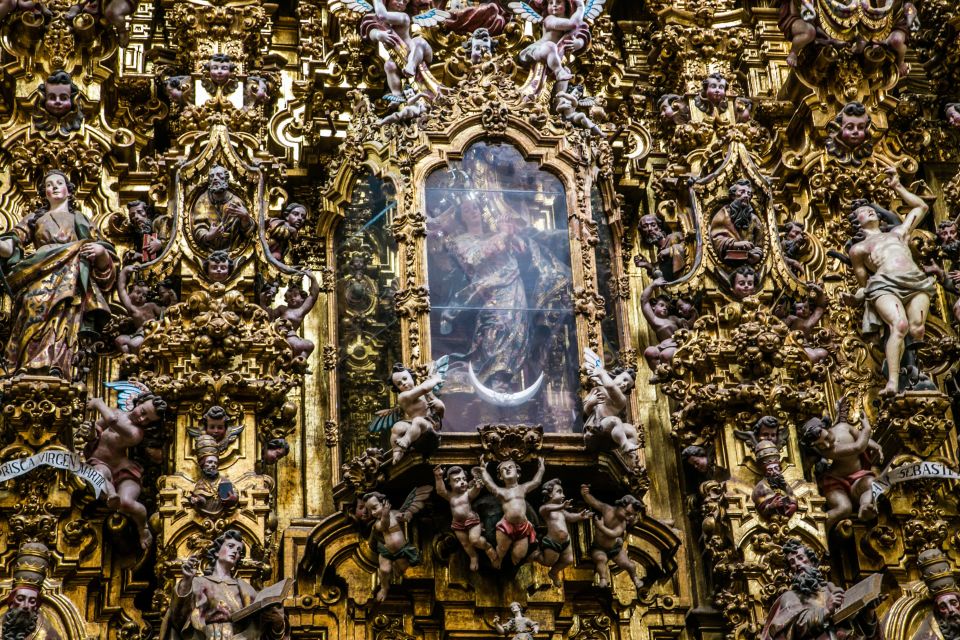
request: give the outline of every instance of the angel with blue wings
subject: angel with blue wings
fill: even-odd
[[[377,416],[369,426],[370,432],[379,432],[389,429],[393,464],[398,463],[414,444],[427,432],[437,433],[441,428],[445,405],[434,394],[439,391],[447,365],[448,360],[445,356],[433,364],[433,372],[425,381],[417,386],[412,370],[399,363],[394,365],[390,379],[391,384],[397,395],[397,406],[377,413]]]
[[[141,547],[146,551],[152,542],[152,536],[147,525],[147,509],[139,500],[143,468],[129,457],[128,450],[140,444],[144,439],[146,429],[161,422],[168,408],[167,402],[140,383],[127,381],[105,383],[107,387],[118,391],[118,409],[110,408],[102,398],[93,398],[88,401],[87,408],[97,411],[100,415],[95,424],[95,435],[85,451],[86,462],[99,471],[106,481],[104,491],[108,506],[131,518],[138,530]]]
[[[605,0],[537,0],[532,5],[522,1],[510,2],[508,6],[522,19],[534,24],[540,24],[542,29],[541,38],[520,53],[519,60],[525,64],[543,63],[558,82],[567,82],[574,76],[563,62],[566,53],[573,54],[586,48],[590,41],[589,23],[596,19],[602,11]]]
[[[409,0],[378,0],[372,0],[372,4],[366,0],[347,0],[345,4],[350,9],[359,13],[368,14],[361,23],[360,28],[362,36],[382,45],[388,50],[396,50],[405,56],[405,64],[402,68],[388,56],[384,64],[384,70],[389,88],[392,94],[403,97],[404,77],[416,77],[422,64],[427,66],[432,62],[433,54],[432,48],[422,36],[412,34],[412,27],[414,23],[423,28],[435,26],[443,23],[450,18],[450,13],[433,7],[415,16],[411,16],[408,9]]]

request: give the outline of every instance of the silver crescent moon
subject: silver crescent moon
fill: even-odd
[[[496,406],[507,407],[511,407],[518,406],[527,402],[535,396],[541,387],[545,375],[542,372],[535,382],[527,388],[514,393],[499,392],[491,389],[483,385],[476,376],[472,368],[472,363],[468,363],[468,374],[470,382],[474,387],[479,397],[485,401]]]

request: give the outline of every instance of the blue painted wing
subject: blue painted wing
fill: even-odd
[[[432,9],[413,17],[413,21],[421,27],[432,27],[443,23],[451,17],[450,13],[442,9],[432,8]]]
[[[392,104],[400,104],[406,102],[406,97],[400,96],[390,93],[383,95],[382,99]]]
[[[134,409],[133,401],[140,395],[151,391],[143,384],[137,382],[125,381],[104,382],[106,387],[115,390],[118,395],[118,407],[123,411],[128,412]]]
[[[543,17],[535,9],[525,2],[520,1],[509,2],[508,6],[515,14],[524,20],[531,23],[538,24],[543,21]]]
[[[374,419],[368,424],[368,431],[371,433],[378,433],[390,431],[393,425],[400,420],[401,414],[401,410],[399,406],[384,410],[376,412]]]
[[[346,0],[344,3],[344,7],[358,13],[368,13],[374,10],[373,6],[365,0]]]
[[[589,22],[591,22],[599,16],[603,9],[606,0],[587,0],[584,11],[584,19]]]

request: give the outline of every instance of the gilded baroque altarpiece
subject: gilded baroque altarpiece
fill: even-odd
[[[960,396],[960,9],[949,0],[0,0],[0,558],[0,639],[424,639],[719,640],[960,639],[960,500],[955,402]]]

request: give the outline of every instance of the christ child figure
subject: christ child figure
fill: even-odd
[[[570,511],[573,502],[565,498],[560,480],[555,478],[544,483],[542,490],[544,501],[538,512],[546,524],[547,534],[540,539],[541,551],[541,563],[550,567],[549,576],[555,586],[560,586],[560,574],[564,568],[573,565],[574,558],[568,524],[588,520],[593,516],[592,512],[586,509],[576,512]]]
[[[594,539],[589,552],[595,564],[595,570],[601,588],[606,588],[612,582],[608,563],[612,560],[617,566],[626,571],[638,590],[642,588],[644,584],[638,573],[636,564],[629,558],[624,540],[628,528],[635,523],[643,511],[643,504],[636,498],[628,493],[611,505],[600,501],[591,494],[590,485],[584,484],[581,488],[581,495],[589,507],[597,512],[594,522]]]
[[[498,559],[494,548],[482,535],[481,519],[473,509],[471,503],[479,494],[483,487],[482,481],[475,476],[469,481],[463,467],[451,466],[446,473],[446,483],[442,467],[436,466],[434,470],[436,494],[449,502],[452,516],[451,528],[470,560],[470,572],[476,572],[479,567],[477,549],[486,553],[492,563]]]
[[[496,525],[496,559],[493,563],[497,569],[509,552],[515,566],[528,556],[530,545],[537,541],[534,527],[527,518],[527,507],[526,496],[540,485],[545,471],[545,465],[542,457],[538,457],[538,469],[533,479],[526,483],[520,484],[518,463],[510,459],[500,462],[497,468],[499,477],[504,483],[504,487],[498,486],[489,473],[481,456],[481,477],[485,486],[500,503],[504,515]]]

